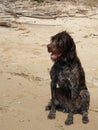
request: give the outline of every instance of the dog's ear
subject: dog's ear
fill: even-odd
[[[70,54],[71,59],[73,59],[75,57],[76,51],[76,45],[74,43],[71,49]]]
[[[72,46],[68,52],[68,60],[73,60],[76,56],[76,46],[74,42],[73,41]]]

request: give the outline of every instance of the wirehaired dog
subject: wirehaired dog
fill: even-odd
[[[68,113],[67,120],[66,118],[65,124],[68,125],[73,124],[73,116],[75,113],[79,113],[82,114],[82,121],[83,123],[87,123],[89,122],[88,115],[88,111],[89,107],[90,97],[86,84],[85,78],[85,74],[80,61],[77,55],[76,50],[76,46],[72,37],[65,31],[63,31],[51,37],[51,41],[50,44],[47,45],[48,51],[50,54],[51,52],[51,58],[54,62],[50,72],[51,82],[51,99],[50,103],[46,106],[46,110],[50,110],[48,117],[50,119],[54,119],[56,114],[56,109],[61,109],[66,112]]]

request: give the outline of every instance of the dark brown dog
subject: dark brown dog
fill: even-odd
[[[73,123],[73,114],[78,113],[82,114],[82,122],[84,123],[88,123],[89,119],[88,118],[88,113],[90,98],[90,96],[86,86],[85,79],[85,74],[80,62],[79,58],[77,56],[76,51],[76,47],[74,42],[71,36],[65,31],[62,32],[57,34],[51,38],[51,43],[47,45],[48,51],[50,54],[51,52],[51,58],[54,62],[50,72],[51,80],[51,101],[46,108],[46,110],[50,110],[50,112],[48,116],[49,119],[54,119],[55,117],[56,109],[60,108],[64,110],[66,112],[68,112],[68,116],[65,122],[66,125],[69,125]]]

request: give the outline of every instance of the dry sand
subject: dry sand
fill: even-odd
[[[0,130],[85,130],[83,129],[90,130],[98,130],[98,15],[91,18],[78,18],[70,17],[62,18],[54,20],[45,20],[29,19],[22,18],[17,20],[20,21],[24,19],[33,23],[33,25],[27,24],[21,24],[16,28],[8,28],[0,27]],[[81,118],[78,114],[74,116],[74,124],[70,126],[64,126],[64,122],[68,114],[56,111],[56,120],[51,120],[47,119],[48,112],[44,110],[44,109],[50,98],[50,85],[49,87],[50,82],[49,71],[53,63],[51,62],[49,54],[48,54],[46,46],[49,42],[51,36],[63,30],[67,30],[73,37],[77,47],[77,53],[81,61],[85,71],[88,88],[90,92],[91,98],[89,114],[90,123],[86,124],[82,124]]]

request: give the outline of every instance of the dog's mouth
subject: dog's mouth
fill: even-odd
[[[47,45],[48,51],[50,54],[50,58],[54,61],[61,56],[61,54],[59,50],[51,44],[49,44]]]
[[[61,56],[61,54],[60,53],[56,54],[55,53],[51,53],[50,57],[51,57],[52,60],[55,60]]]

